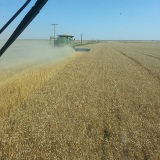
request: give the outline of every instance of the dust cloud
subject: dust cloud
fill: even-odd
[[[52,45],[54,44],[49,41],[50,40],[18,40],[14,42],[8,49],[0,58],[0,72],[18,70],[16,71],[22,70],[27,68],[32,67],[50,64],[54,64],[61,61],[73,56],[74,49],[68,46],[67,46],[59,48]],[[0,41],[0,48],[3,46],[4,42],[5,41]]]

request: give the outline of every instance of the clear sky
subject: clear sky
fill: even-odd
[[[51,24],[55,22],[59,25],[56,27],[56,35],[61,34],[67,34],[74,35],[76,39],[80,39],[81,33],[83,34],[83,39],[96,40],[101,40],[99,39],[108,40],[160,40],[160,0],[48,0],[47,4],[44,7],[39,14],[31,23],[27,28],[19,37],[21,39],[49,39],[49,37],[54,35],[53,27]],[[0,0],[0,29],[13,15],[27,0]],[[32,0],[28,6],[0,36],[0,39],[8,38],[25,15],[34,4],[35,4],[36,0]]]

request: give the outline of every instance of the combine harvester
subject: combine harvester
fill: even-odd
[[[37,0],[35,4],[25,16],[15,30],[8,40],[1,49],[0,52],[0,58],[2,55],[7,49],[17,38],[25,29],[37,15],[47,2],[49,0]],[[0,33],[1,34],[8,26],[22,11],[31,1],[32,0],[27,0],[23,6],[19,9],[7,23],[1,28]],[[64,45],[64,44],[68,45],[69,44],[68,41],[71,42],[73,41],[73,37],[75,36],[59,36],[58,39],[59,37],[62,41],[63,38],[63,43],[60,43],[60,44]],[[86,49],[75,48],[76,51],[81,51]],[[59,45],[59,41],[57,38],[57,45],[58,43]]]
[[[73,47],[75,51],[82,52],[88,52],[91,50],[88,48],[76,48],[74,44],[73,43],[73,38],[74,36],[66,34],[62,34],[64,35],[58,35],[58,38],[57,39],[53,38],[54,40],[54,46],[61,47],[65,46],[69,46]]]

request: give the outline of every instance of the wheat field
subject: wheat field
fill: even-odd
[[[0,110],[1,114],[0,129],[0,155],[1,159],[83,159],[110,160],[114,159],[123,160],[146,159],[156,160],[160,159],[160,58],[160,42],[139,42],[135,43],[123,42],[101,42],[101,43],[86,45],[92,50],[88,53],[79,54],[57,65],[45,65],[42,67],[31,68],[15,74],[10,77],[4,73],[0,76]]]

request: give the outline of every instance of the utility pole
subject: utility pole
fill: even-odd
[[[50,24],[54,26],[54,40],[55,38],[55,25],[59,25],[57,24],[53,23],[55,24]]]
[[[81,34],[81,45],[82,43],[82,32]]]

